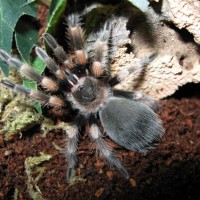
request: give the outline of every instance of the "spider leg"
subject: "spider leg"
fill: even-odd
[[[52,50],[55,55],[65,67],[70,68],[71,68],[72,63],[68,61],[70,60],[68,58],[66,54],[66,53],[63,48],[63,47],[59,45],[55,38],[50,34],[49,33],[45,33],[44,35],[43,33],[43,37],[46,42],[48,45]]]
[[[155,112],[159,110],[159,108],[160,108],[158,103],[149,96],[142,93],[138,91],[128,91],[118,90],[114,89],[113,92],[113,96],[125,98],[130,99],[135,101],[139,101],[145,104],[155,111]]]
[[[78,80],[78,78],[75,74],[71,73],[72,72],[68,69],[65,69],[65,71],[61,70],[57,65],[55,61],[50,57],[48,55],[42,48],[38,47],[36,47],[36,52],[37,54],[43,61],[50,70],[51,71],[52,71],[57,78],[63,82],[66,82],[67,80],[67,83],[73,86],[75,81],[75,84]]]
[[[108,85],[111,87],[113,87],[120,83],[121,81],[118,75],[116,75],[112,77],[108,80]]]
[[[19,92],[24,94],[27,95],[35,100],[36,100],[46,105],[47,104],[56,108],[60,108],[64,106],[65,105],[64,101],[60,98],[56,96],[47,95],[37,90],[32,90],[28,89],[21,85],[15,84],[8,80],[1,80],[1,83],[5,85],[5,86],[10,88],[14,90],[15,92]]]
[[[59,68],[54,60],[55,59],[53,59],[49,56],[48,55],[42,48],[38,47],[35,48],[37,54],[43,61],[46,65],[49,70],[54,73],[54,74],[57,78],[61,80],[65,80],[66,76],[64,72]]]
[[[19,59],[12,57],[6,52],[4,50],[0,49],[0,59],[2,60],[10,66],[15,68],[15,69],[19,70],[20,73],[31,80],[35,81],[36,82],[41,85],[45,88],[51,91],[57,91],[59,87],[59,84],[55,81],[52,79],[48,77],[39,75],[39,74],[32,69],[28,64],[24,63],[22,63]]]
[[[91,67],[91,71],[94,76],[99,77],[104,73],[108,75],[106,76],[110,76],[110,58],[109,54],[111,53],[111,49],[109,44],[110,44],[112,36],[112,29],[111,20],[107,20],[103,28],[100,33],[99,33],[96,41],[94,44],[94,53],[93,58],[94,60]]]
[[[85,118],[80,114],[79,114],[74,121],[67,132],[68,139],[66,144],[65,147],[66,157],[68,165],[67,174],[67,179],[69,182],[73,175],[73,171],[75,167],[77,162],[77,158],[76,153],[78,144],[79,134],[79,127],[81,127],[85,122]]]
[[[146,69],[147,65],[149,64],[156,58],[157,54],[158,53],[154,52],[150,54],[150,55],[143,58],[141,60],[136,62],[134,66],[131,65],[127,67],[121,71],[120,70],[119,74],[109,79],[108,84],[112,87],[118,84],[126,79],[129,74],[133,73],[133,79],[135,79],[143,74],[145,69]]]
[[[75,58],[74,59],[76,64],[80,65],[84,65],[87,63],[88,57],[87,52],[83,49],[85,49],[84,42],[85,44],[85,33],[81,25],[80,20],[81,22],[81,18],[80,14],[76,13],[72,14],[67,17],[67,22],[68,26],[67,30],[66,35],[69,40],[69,41],[71,44],[72,51],[75,56]]]
[[[92,139],[95,142],[97,150],[100,152],[100,156],[101,155],[108,160],[110,164],[115,166],[121,173],[126,179],[129,179],[129,175],[127,171],[121,163],[117,158],[115,155],[113,150],[111,146],[108,145],[104,139],[103,140],[102,134],[99,128],[96,124],[92,124],[89,132]]]
[[[66,156],[68,165],[67,174],[67,179],[69,182],[73,174],[73,171],[76,165],[77,159],[76,153],[77,149],[78,139],[78,127],[74,125],[70,127],[68,133],[67,131],[68,138],[67,143],[65,148],[66,150]]]

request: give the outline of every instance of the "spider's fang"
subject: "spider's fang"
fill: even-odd
[[[66,75],[68,83],[73,86],[76,84],[77,84],[77,83],[79,79],[75,74],[71,73],[72,72],[68,69],[65,70],[65,71],[67,75]]]
[[[73,86],[75,85],[73,82],[68,79],[69,80],[67,80],[70,85]]]
[[[79,79],[75,74],[73,74],[71,75],[76,79],[77,82]]]

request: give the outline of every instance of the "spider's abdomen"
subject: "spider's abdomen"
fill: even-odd
[[[108,98],[110,89],[106,87],[105,83],[95,78],[91,77],[84,77],[80,79],[79,79],[78,83],[74,86],[72,87],[71,94],[71,99],[74,104],[74,107],[79,109],[84,112],[94,113],[98,111],[103,105],[104,103],[107,99]]]
[[[134,150],[145,153],[148,148],[151,147],[152,143],[153,142],[160,139],[160,137],[164,134],[164,130],[162,125],[155,112],[145,104],[138,101],[129,100],[124,98],[115,98],[111,97],[105,107],[101,110],[100,114],[100,118],[103,126],[109,136],[112,140],[130,150],[134,151]]]

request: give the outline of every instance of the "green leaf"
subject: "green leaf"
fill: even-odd
[[[17,22],[22,15],[29,15],[35,17],[36,15],[36,9],[32,4],[24,5],[26,2],[26,0],[19,0],[15,1],[11,0],[1,0],[0,3],[0,48],[5,48],[3,49],[9,52],[10,52],[12,43],[12,36]]]
[[[27,88],[32,90],[36,90],[37,89],[37,85],[36,82],[28,80],[23,80],[23,85]]]
[[[25,87],[32,90],[37,90],[37,86],[36,82],[28,80],[23,80],[23,83],[24,87]],[[34,102],[34,107],[37,111],[37,112],[41,114],[42,112],[41,104],[38,102]]]
[[[36,1],[37,0],[26,0],[26,3],[23,5],[21,6],[25,6]]]
[[[67,4],[67,0],[52,0],[49,12],[49,14],[47,28],[45,32],[47,32],[51,33],[55,30],[56,26],[61,18],[63,13],[65,9]]]
[[[0,68],[5,76],[8,76],[9,72],[9,68],[8,68],[7,64],[6,64],[0,60]]]
[[[21,18],[20,18],[16,26],[15,35],[15,37],[17,48],[21,56],[24,61],[29,62],[30,58],[30,54],[34,45],[37,43],[38,39],[38,32],[35,27],[35,24],[30,22],[32,21],[29,16],[28,18],[23,17]]]
[[[34,72],[35,70],[38,74],[42,74],[46,66],[42,60],[38,57],[38,56],[34,58],[33,62],[33,66]]]
[[[23,80],[23,86],[31,90],[37,90],[37,83],[33,81],[27,80]],[[37,111],[37,112],[41,114],[42,112],[41,104],[38,102],[34,102],[34,107]]]
[[[42,114],[42,108],[40,103],[39,102],[35,102],[34,105],[34,107],[38,113]]]
[[[129,2],[130,2],[135,6],[141,10],[142,12],[146,12],[148,10],[149,2],[148,0],[129,0]]]
[[[29,15],[35,17],[37,12],[35,6],[32,4],[27,4],[27,1],[25,0],[0,0],[0,48],[3,49],[9,53],[11,52],[13,37],[13,33],[15,29],[15,27],[20,17],[24,15]],[[0,66],[5,74],[6,75],[8,75],[8,68],[1,60],[0,62]]]

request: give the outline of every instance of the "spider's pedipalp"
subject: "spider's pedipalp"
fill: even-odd
[[[76,82],[79,80],[77,76],[75,74],[71,73],[71,72],[67,67],[65,70],[61,70],[57,65],[54,60],[50,57],[48,55],[44,50],[39,47],[36,47],[36,52],[39,57],[43,60],[47,67],[48,68],[53,72],[54,72],[54,74],[59,80],[66,81],[72,86],[73,86],[75,81]]]
[[[100,156],[101,155],[108,160],[110,164],[116,167],[122,174],[126,179],[129,179],[129,175],[127,171],[123,166],[119,160],[118,160],[114,154],[113,150],[106,142],[102,137],[102,135],[100,131],[98,126],[96,124],[92,124],[89,132],[92,139],[95,142],[97,150],[100,152]]]
[[[74,84],[75,81],[76,83],[79,79],[78,78],[75,74],[71,73],[71,72],[67,67],[64,71],[60,69],[53,59],[50,57],[48,55],[44,50],[39,47],[36,47],[36,52],[39,57],[43,60],[47,67],[48,68],[53,72],[54,72],[54,75],[59,79],[63,81],[64,79],[64,81],[68,81],[69,84],[73,86]]]

